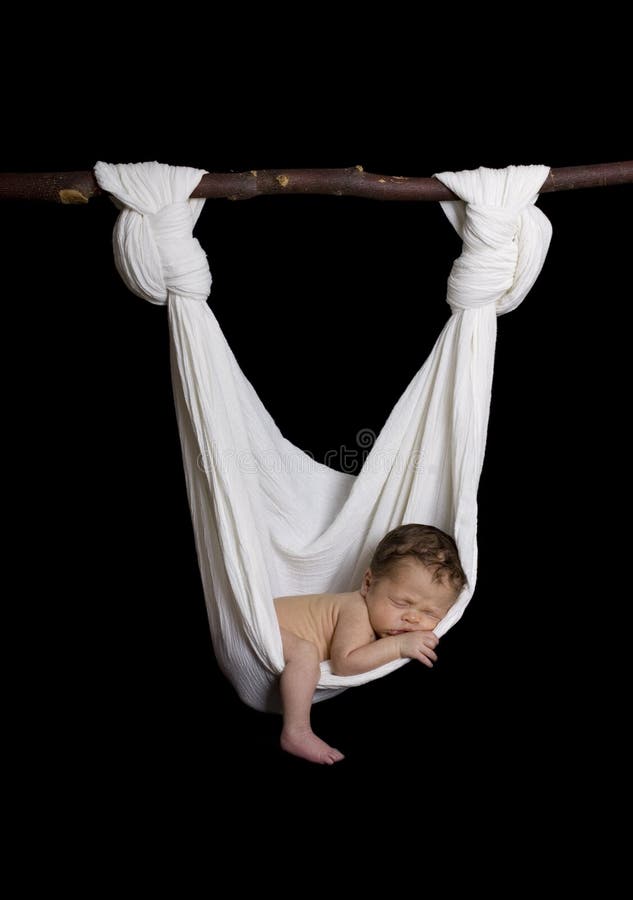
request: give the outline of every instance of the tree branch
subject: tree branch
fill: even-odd
[[[313,194],[360,197],[383,200],[404,201],[434,201],[456,199],[455,195],[436,179],[432,178],[379,175],[365,172],[361,166],[339,169],[304,169],[266,170],[236,173],[214,173],[205,175],[191,197],[239,200],[264,195],[299,194]],[[75,172],[38,173],[0,173],[0,200],[41,200],[69,204],[85,204],[92,198],[103,194],[91,170]],[[633,161],[619,162],[552,169],[539,193],[633,183]]]

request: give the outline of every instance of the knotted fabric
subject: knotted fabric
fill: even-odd
[[[447,301],[453,311],[471,309],[494,303],[497,316],[515,309],[524,299],[541,270],[551,239],[551,225],[542,212],[533,205],[538,197],[538,191],[549,174],[548,166],[510,166],[505,169],[497,170],[483,167],[477,170],[434,175],[463,200],[441,202],[442,208],[463,241],[462,255],[454,262],[448,282]]]
[[[95,165],[95,175],[100,187],[112,195],[121,211],[115,226],[113,238],[115,262],[119,273],[130,290],[140,297],[158,305],[166,305],[169,292],[186,299],[206,301],[211,288],[211,275],[205,253],[192,232],[205,201],[188,198],[206,171],[183,167],[175,167],[153,162],[120,166],[99,162]]]
[[[532,206],[549,170],[543,165],[436,175],[462,199],[441,204],[465,244],[449,278],[448,300],[452,313],[429,356],[400,397],[356,477],[321,464],[284,438],[238,365],[205,298],[211,283],[203,253],[190,234],[202,201],[186,201],[203,172],[150,163],[116,167],[98,163],[95,171],[101,187],[114,194],[122,210],[115,229],[115,256],[120,273],[132,291],[154,303],[167,303],[171,341],[172,378],[195,541],[213,642],[218,662],[244,702],[260,710],[279,710],[278,677],[284,666],[281,637],[272,599],[280,595],[357,590],[378,541],[399,524],[416,522],[434,525],[454,535],[469,583],[435,631],[440,636],[459,620],[475,589],[477,566],[477,489],[483,460],[490,402],[497,315],[515,308],[526,295],[541,268],[550,239],[549,222]],[[323,661],[314,701],[322,700],[348,687],[381,677],[407,662],[399,660],[354,677],[333,675],[328,661]]]

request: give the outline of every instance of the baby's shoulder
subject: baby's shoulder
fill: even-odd
[[[351,606],[352,605],[358,608],[366,609],[365,601],[359,590],[342,593],[338,595],[341,599],[341,602]]]
[[[357,618],[365,616],[368,616],[366,604],[362,596],[359,591],[354,591],[330,595],[331,596],[339,611],[348,615],[352,615]]]

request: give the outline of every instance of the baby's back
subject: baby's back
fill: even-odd
[[[305,595],[277,597],[274,601],[280,626],[317,646],[322,661],[329,659],[332,639],[339,616],[341,605],[349,595],[345,594],[309,594]]]

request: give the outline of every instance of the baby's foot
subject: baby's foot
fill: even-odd
[[[280,742],[282,750],[316,763],[331,765],[343,759],[344,755],[321,740],[311,731],[294,732],[283,729]]]

